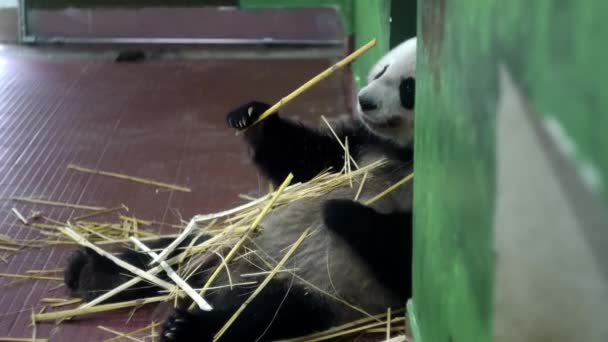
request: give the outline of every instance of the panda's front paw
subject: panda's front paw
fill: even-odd
[[[181,342],[201,340],[197,332],[200,328],[197,328],[197,317],[193,314],[184,309],[177,308],[167,319],[163,325],[163,327],[160,339],[161,342]]]
[[[325,225],[328,229],[338,233],[346,232],[362,225],[370,223],[374,216],[375,210],[355,201],[344,199],[334,199],[325,202],[322,207],[322,218]]]
[[[254,123],[260,116],[263,113],[271,107],[268,104],[256,101],[253,101],[240,106],[227,114],[226,119],[227,123],[231,128],[240,129],[244,129],[248,127]]]

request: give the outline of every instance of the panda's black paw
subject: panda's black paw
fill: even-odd
[[[232,128],[239,129],[244,129],[248,127],[254,123],[260,116],[263,113],[271,107],[268,104],[256,101],[251,101],[251,102],[244,104],[228,113],[226,117],[227,124]]]
[[[129,279],[115,263],[88,248],[81,248],[71,253],[68,258],[64,273],[64,282],[71,296],[79,297],[86,301],[90,301],[106,292],[111,290]],[[146,294],[149,289],[143,289],[136,288],[126,290],[108,299],[109,302],[121,301],[130,299],[139,298],[141,294]],[[126,261],[133,264],[133,260],[126,259]]]
[[[199,318],[194,314],[189,312],[185,309],[177,308],[167,319],[163,325],[160,341],[163,342],[177,342],[200,341],[207,341],[201,334],[202,328],[198,326]]]
[[[77,296],[80,292],[80,278],[82,271],[90,262],[91,258],[87,252],[82,249],[73,252],[68,256],[67,265],[64,271],[64,282],[67,288],[73,296]]]
[[[375,210],[369,207],[355,201],[344,199],[327,200],[322,206],[322,218],[325,225],[328,229],[338,233],[344,233],[355,229],[358,227],[371,223],[376,213]]]

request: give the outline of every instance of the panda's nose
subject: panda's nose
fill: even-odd
[[[376,103],[370,99],[362,96],[359,96],[358,98],[360,106],[363,111],[369,111],[377,109],[378,107]]]

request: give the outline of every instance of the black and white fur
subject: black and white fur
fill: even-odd
[[[339,188],[320,198],[300,200],[272,211],[263,221],[261,233],[245,244],[243,251],[255,250],[269,262],[276,263],[307,227],[313,227],[313,232],[298,248],[284,268],[294,270],[298,277],[288,272],[280,272],[244,311],[223,337],[222,341],[272,341],[309,334],[361,317],[362,313],[318,291],[315,286],[371,314],[385,312],[388,307],[403,307],[411,294],[412,222],[411,199],[412,186],[406,186],[368,207],[361,204],[412,172],[413,164],[414,83],[416,40],[411,38],[385,55],[372,70],[367,85],[359,93],[360,110],[356,119],[334,121],[334,128],[342,140],[348,136],[350,152],[360,166],[384,157],[390,161],[386,166],[369,175],[358,203],[353,200],[358,186]],[[328,130],[310,128],[275,114],[256,125],[250,126],[269,106],[259,102],[251,102],[237,108],[227,115],[228,126],[239,129],[248,128],[244,135],[253,152],[253,162],[274,184],[280,184],[291,171],[297,182],[305,182],[326,169],[340,170],[344,163],[344,152]],[[212,337],[258,285],[247,287],[222,288],[205,296],[215,309],[210,312],[189,312],[181,308],[176,309],[165,322],[161,337],[162,341],[211,341]],[[66,271],[65,281],[72,293],[89,300],[127,280],[113,263],[89,250],[81,250],[74,253]],[[233,281],[242,282],[241,274],[259,272],[263,262],[252,253],[232,263],[230,269]],[[150,258],[132,251],[124,251],[121,257],[139,267],[146,268]],[[113,300],[125,300],[155,293],[157,288],[151,287],[124,293]],[[202,272],[189,280],[193,287],[201,287],[209,273]],[[229,283],[225,273],[215,281],[215,286]],[[151,247],[163,247],[171,241],[159,241]]]

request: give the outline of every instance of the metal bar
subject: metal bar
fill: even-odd
[[[229,38],[149,38],[127,37],[97,37],[93,38],[73,37],[47,37],[25,36],[21,38],[24,43],[74,44],[142,44],[161,45],[165,44],[186,45],[262,45],[303,46],[337,46],[345,44],[343,40],[324,40],[302,39],[283,39],[265,38],[251,39]]]
[[[27,8],[26,10],[27,2],[26,0],[19,0],[18,2],[18,6],[17,10],[18,16],[17,22],[18,28],[18,40],[20,43],[24,41],[25,37],[29,36],[28,35],[27,28],[28,27],[27,22],[27,12],[26,14]]]

